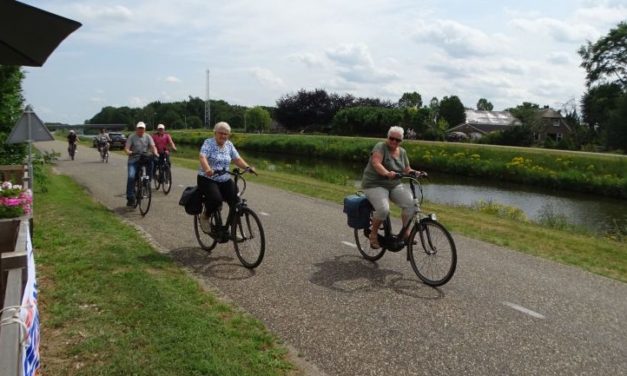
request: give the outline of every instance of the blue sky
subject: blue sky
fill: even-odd
[[[576,50],[588,40],[595,41],[627,17],[627,0],[514,1],[412,0],[228,0],[128,0],[124,1],[88,0],[21,0],[26,3],[81,22],[83,26],[67,38],[42,67],[25,67],[24,97],[42,119],[48,122],[81,123],[109,105],[139,107],[156,100],[166,102],[206,96],[206,71],[210,69],[210,97],[245,106],[272,105],[283,95],[306,89],[322,88],[329,92],[397,101],[404,92],[418,91],[426,103],[433,97],[458,95],[466,107],[474,107],[480,97],[487,98],[500,110],[528,101],[557,108],[572,100],[578,101],[584,91],[584,73]]]

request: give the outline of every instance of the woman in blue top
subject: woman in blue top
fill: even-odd
[[[254,172],[254,168],[249,166],[239,154],[231,141],[228,140],[232,130],[227,122],[219,122],[214,127],[214,137],[206,139],[201,147],[199,156],[200,166],[197,177],[197,184],[204,197],[205,209],[205,214],[200,216],[200,223],[203,231],[209,232],[209,214],[216,210],[223,200],[229,204],[229,218],[233,210],[234,205],[238,203],[237,188],[229,174],[214,175],[215,171],[228,170],[231,162],[243,169],[249,168]]]

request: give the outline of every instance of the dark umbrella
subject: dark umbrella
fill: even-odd
[[[67,36],[80,27],[81,23],[57,15],[29,5],[12,0],[0,0],[0,64],[7,65],[34,66],[42,66],[48,57]]]

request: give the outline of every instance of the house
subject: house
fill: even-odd
[[[507,111],[483,111],[481,110],[465,109],[466,121],[448,130],[449,136],[458,138],[464,134],[469,138],[473,139],[477,139],[490,132],[502,131],[513,127],[522,125],[521,121]]]
[[[543,143],[547,140],[552,140],[559,143],[565,136],[573,131],[559,112],[549,108],[545,108],[540,110],[538,114],[539,121],[534,127],[534,140],[539,143]]]

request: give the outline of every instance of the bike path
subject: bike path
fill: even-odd
[[[153,194],[153,203],[147,216],[142,218],[137,210],[125,209],[126,158],[113,152],[108,165],[100,162],[96,150],[80,146],[75,161],[69,161],[65,152],[55,169],[69,175],[91,192],[94,198],[146,232],[179,263],[230,300],[264,322],[266,326],[314,366],[304,373],[337,375],[556,374],[627,374],[627,284],[601,277],[567,266],[453,234],[458,248],[458,266],[455,277],[439,290],[421,284],[406,260],[406,252],[388,253],[375,264],[362,259],[354,245],[353,233],[347,226],[341,205],[294,194],[255,183],[251,176],[245,197],[263,221],[267,242],[266,255],[261,266],[252,272],[241,266],[230,243],[219,245],[209,255],[199,248],[194,236],[192,218],[177,203],[184,186],[195,185],[195,170],[173,167],[173,190],[167,197],[161,192]],[[37,143],[39,149],[65,151],[65,145],[61,142]]]

